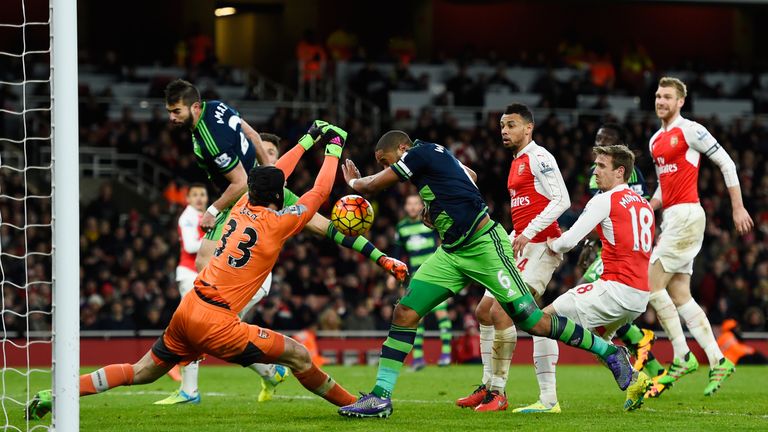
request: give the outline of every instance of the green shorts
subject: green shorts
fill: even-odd
[[[215,226],[205,234],[204,239],[217,241],[221,239],[223,233],[224,227],[228,220],[231,209],[231,207],[228,208],[219,212],[216,218]],[[283,207],[293,205],[298,201],[299,197],[291,191],[284,187],[284,200]]]
[[[476,282],[488,289],[502,305],[510,304],[526,296],[530,297],[530,292],[516,269],[511,244],[503,227],[499,224],[491,220],[468,240],[466,244],[451,253],[447,252],[441,247],[423,263],[414,275],[407,291],[400,303],[416,311],[422,317],[448,298],[456,294],[472,281]]]
[[[591,265],[587,268],[582,277],[585,283],[591,283],[599,279],[603,273],[604,267],[603,262],[601,256],[601,249],[598,249],[596,258]]]

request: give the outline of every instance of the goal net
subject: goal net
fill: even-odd
[[[3,411],[3,430],[77,430],[79,421],[78,387],[79,349],[79,220],[78,211],[79,183],[78,178],[76,8],[76,0],[4,0],[0,17],[0,310],[2,314],[2,370],[0,374],[0,405]],[[41,421],[26,419],[24,408],[37,391],[53,388],[54,400],[53,415]]]

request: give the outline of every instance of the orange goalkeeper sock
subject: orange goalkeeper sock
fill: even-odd
[[[333,380],[330,376],[313,364],[311,368],[303,372],[294,372],[295,376],[302,385],[307,389],[321,397],[338,406],[344,406],[355,402],[356,398]]]
[[[103,392],[109,389],[120,386],[131,385],[134,379],[134,373],[132,364],[115,364],[107,366],[89,374],[80,375],[80,396],[90,395]]]

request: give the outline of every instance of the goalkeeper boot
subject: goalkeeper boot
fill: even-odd
[[[31,420],[41,420],[46,414],[52,410],[52,390],[44,390],[37,393],[26,407],[26,419]]]
[[[451,363],[451,355],[447,353],[444,353],[440,355],[438,362],[438,366],[442,367],[449,366]]]
[[[490,393],[485,385],[479,385],[477,389],[472,392],[469,396],[461,398],[456,401],[456,405],[463,408],[473,408],[481,404],[486,397],[486,395]]]
[[[616,352],[605,357],[604,361],[605,363],[611,371],[617,384],[622,391],[626,390],[631,384],[633,377],[633,373],[636,372],[631,364],[628,349],[624,346],[617,346],[617,351]]]
[[[624,411],[631,411],[641,407],[646,393],[651,384],[650,378],[642,371],[638,372],[636,371],[633,375],[633,381],[627,389],[626,398],[624,405]]]
[[[263,402],[271,400],[275,392],[277,385],[285,381],[289,374],[289,369],[281,365],[275,365],[275,374],[272,378],[266,379],[268,378],[261,377],[262,388],[258,396],[258,401]]]
[[[343,416],[358,418],[366,418],[370,417],[387,418],[392,414],[393,410],[391,399],[379,397],[372,393],[368,394],[361,393],[361,397],[357,401],[352,404],[339,408],[338,413]]]
[[[426,367],[426,363],[423,357],[419,357],[421,358],[414,358],[411,364],[411,370],[415,372],[421,370]]]
[[[639,341],[635,347],[635,359],[634,368],[639,371],[642,371],[649,359],[650,350],[656,339],[655,333],[651,330],[646,329],[642,329],[643,334],[643,338]]]
[[[556,403],[550,407],[544,404],[540,400],[535,403],[524,407],[517,408],[512,411],[514,413],[548,413],[557,414],[561,413],[559,402]]]
[[[678,379],[697,370],[699,366],[699,363],[693,353],[689,351],[682,360],[677,358],[674,359],[667,371],[667,374],[659,378],[658,382],[665,385],[667,387],[671,387]]]
[[[486,396],[481,403],[473,409],[477,412],[500,411],[505,411],[508,407],[508,401],[506,395],[495,390],[487,393],[486,392]]]
[[[182,390],[177,390],[166,398],[158,401],[154,402],[155,405],[163,405],[186,404],[191,404],[195,405],[201,403],[201,397],[199,392],[196,392],[192,395],[188,394]]]
[[[704,396],[711,396],[719,389],[723,381],[735,372],[735,364],[726,358],[720,360],[718,365],[711,369],[709,373],[709,382],[704,391]]]

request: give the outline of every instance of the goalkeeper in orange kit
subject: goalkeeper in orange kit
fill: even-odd
[[[295,205],[283,208],[283,185],[306,149],[298,144],[280,159],[275,166],[256,166],[248,173],[248,193],[239,199],[233,207],[222,238],[211,260],[195,280],[194,292],[184,297],[164,333],[136,364],[113,364],[80,377],[80,396],[100,393],[119,386],[151,383],[168,372],[177,363],[185,364],[207,354],[247,367],[255,362],[287,365],[305,388],[338,406],[350,405],[357,399],[315,365],[306,348],[294,340],[277,332],[242,322],[237,315],[255,294],[273,267],[286,240],[302,230],[330,194],[347,132],[335,126],[327,125],[318,139],[317,144],[325,144],[325,160],[312,189],[302,196]],[[51,390],[38,392],[27,408],[27,419],[38,419],[50,411],[52,404]]]

